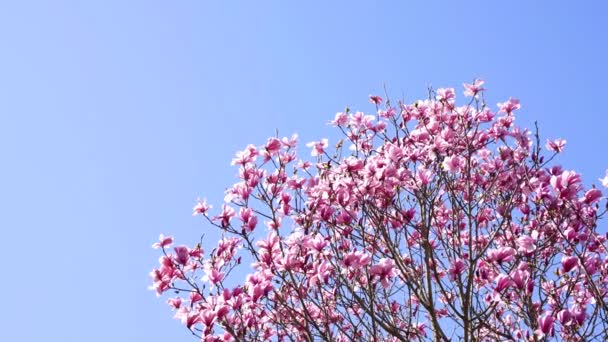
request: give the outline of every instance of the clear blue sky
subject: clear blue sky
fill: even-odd
[[[261,144],[278,128],[283,135],[299,132],[304,143],[334,132],[324,124],[345,106],[371,112],[366,96],[381,92],[385,83],[393,96],[412,100],[425,96],[427,85],[461,87],[461,83],[479,77],[486,79],[492,104],[513,96],[521,99],[520,124],[529,125],[538,119],[544,137],[568,139],[566,154],[558,160],[566,166],[580,171],[588,184],[596,182],[608,166],[606,147],[608,79],[608,9],[604,1],[507,1],[477,1],[458,6],[456,1],[359,1],[239,1],[22,1],[4,1],[0,5],[0,218],[3,263],[0,284],[0,338],[4,341],[193,341],[153,292],[147,290],[149,270],[157,263],[158,252],[149,248],[160,232],[175,234],[180,242],[192,242],[209,228],[189,213],[199,195],[218,204],[236,172],[229,164],[234,152],[249,143]]]

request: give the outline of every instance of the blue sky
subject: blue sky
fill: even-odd
[[[381,92],[384,83],[392,96],[413,100],[425,96],[427,85],[459,87],[477,76],[486,79],[490,103],[500,102],[511,96],[522,99],[519,123],[528,127],[538,119],[543,137],[568,139],[566,153],[558,159],[566,168],[580,170],[587,184],[596,183],[608,166],[606,147],[608,75],[607,5],[600,1],[560,2],[512,1],[508,2],[370,1],[239,1],[21,1],[0,2],[0,222],[3,262],[1,282],[0,331],[4,341],[194,341],[177,321],[172,320],[168,307],[148,289],[148,271],[157,264],[158,253],[149,247],[161,232],[177,235],[178,242],[191,243],[210,228],[189,213],[199,195],[219,205],[225,187],[233,184],[236,171],[229,164],[234,152],[249,143],[261,144],[278,129],[285,136],[297,131],[305,142],[334,133],[325,123],[345,106],[372,112],[366,96]]]

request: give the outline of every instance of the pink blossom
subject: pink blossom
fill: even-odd
[[[575,256],[563,256],[561,262],[563,271],[567,273],[568,272],[577,267],[578,263],[578,258]]]
[[[190,257],[194,258],[199,259],[201,258],[204,251],[199,244],[195,248],[191,249],[190,249],[189,253]]]
[[[369,264],[371,260],[369,254],[358,251],[352,252],[344,255],[343,260],[342,258],[342,263],[346,268],[350,268],[359,269]]]
[[[160,269],[154,269],[150,274],[150,276],[153,280],[153,284],[151,288],[157,291],[157,295],[159,295],[166,291],[170,289],[172,280],[176,277],[176,274],[179,274],[176,269],[171,257],[163,255],[159,260],[160,265]]]
[[[157,295],[175,291],[178,297],[167,300],[168,307],[202,341],[277,340],[311,340],[311,333],[340,341],[384,339],[388,341],[420,339],[429,334],[429,340],[444,339],[433,326],[433,313],[447,337],[462,336],[465,324],[461,312],[483,318],[483,326],[470,326],[479,340],[513,339],[518,340],[550,339],[557,331],[561,340],[575,340],[584,332],[600,337],[601,331],[596,326],[608,311],[600,305],[607,300],[608,258],[608,238],[601,227],[605,213],[601,190],[585,187],[580,175],[549,163],[553,160],[537,155],[529,131],[516,125],[513,112],[521,106],[515,98],[499,105],[501,115],[470,99],[458,106],[453,88],[443,88],[427,99],[391,108],[379,97],[370,97],[375,115],[338,113],[332,122],[343,135],[340,140],[353,146],[350,151],[337,145],[335,154],[327,154],[327,138],[308,144],[314,158],[299,161],[296,154],[299,143],[296,136],[281,138],[272,137],[258,150],[253,144],[237,154],[232,163],[238,170],[238,178],[228,190],[218,217],[207,216],[211,206],[202,200],[193,209],[193,215],[203,215],[215,230],[191,246],[173,246],[173,238],[162,236],[152,247],[162,248],[158,266],[150,274],[153,289]],[[465,95],[476,97],[484,90],[482,79],[465,85]],[[371,311],[382,319],[375,332],[365,328],[365,322],[372,322]],[[562,152],[566,140],[547,141],[548,150]],[[203,252],[202,246],[212,244],[208,255]],[[608,169],[602,184],[608,187]],[[260,218],[266,226],[257,226]]]
[[[482,110],[477,112],[474,114],[474,118],[480,122],[489,122],[494,118],[495,114],[496,113],[492,113],[490,109],[487,107]]]
[[[182,298],[178,297],[174,298],[169,298],[167,301],[167,302],[171,307],[175,309],[179,309],[181,306],[182,302]]]
[[[194,292],[191,292],[189,297],[191,305],[192,304],[201,301],[203,298],[201,294],[197,291],[192,291]]]
[[[174,247],[175,254],[175,258],[176,262],[182,265],[186,265],[188,262],[190,258],[189,252],[189,248],[186,246],[178,246]]]
[[[498,103],[498,106],[501,112],[504,112],[510,115],[514,110],[520,109],[520,101],[517,99],[510,98],[507,102],[502,103]]]
[[[297,146],[298,140],[298,134],[293,134],[290,138],[284,137],[281,140],[281,142],[285,147],[290,148],[294,148]]]
[[[231,165],[239,165],[244,166],[249,163],[251,163],[255,161],[257,155],[259,154],[257,148],[253,145],[248,145],[246,149],[242,151],[237,152],[235,156],[231,162]]]
[[[420,186],[424,186],[429,184],[433,178],[434,177],[434,173],[430,170],[422,168],[418,168],[416,175],[416,180],[419,185]]]
[[[449,101],[454,99],[455,97],[455,92],[453,88],[441,88],[436,91],[437,94],[436,99],[440,101]]]
[[[519,251],[525,253],[530,253],[536,250],[536,244],[535,246],[536,241],[535,239],[527,235],[523,235],[517,239],[517,242],[519,247]]]
[[[513,282],[508,275],[503,274],[499,274],[496,278],[496,284],[495,291],[499,293],[500,293],[506,289],[513,285]]]
[[[551,313],[545,313],[544,315],[538,318],[538,322],[539,328],[537,332],[537,334],[541,337],[543,337],[547,335],[552,335],[553,331],[554,318],[553,317]]]
[[[224,279],[224,273],[222,272],[210,265],[207,265],[207,267],[205,267],[205,275],[203,278],[203,280],[211,282],[213,284],[217,284]]]
[[[249,287],[249,294],[252,298],[253,303],[254,302],[257,302],[260,298],[264,296],[265,290],[264,292],[264,287],[259,284],[256,284]]]
[[[258,217],[253,214],[253,210],[250,208],[241,208],[239,212],[239,217],[243,222],[243,229],[247,232],[252,232],[255,228],[258,222]]]
[[[232,260],[235,255],[237,250],[240,246],[241,239],[235,237],[229,238],[225,237],[220,240],[217,245],[214,251],[214,265],[219,268],[228,263]]]
[[[582,187],[580,175],[577,174],[573,171],[563,171],[561,174],[552,176],[550,180],[550,183],[558,193],[560,199],[572,199]]]
[[[552,141],[548,140],[546,144],[546,148],[550,151],[556,152],[557,153],[561,153],[564,149],[566,144],[566,140],[562,139],[556,139]]]
[[[216,313],[212,310],[203,310],[200,315],[200,322],[209,327],[213,324],[216,318]]]
[[[568,227],[564,232],[565,237],[566,235],[566,240],[570,241],[574,241],[572,240],[576,239],[577,233],[572,227]]]
[[[215,310],[216,317],[220,320],[227,316],[230,311],[230,307],[227,305],[219,305]]]
[[[388,288],[392,279],[395,275],[394,270],[394,260],[383,258],[379,260],[378,264],[373,265],[370,269],[370,273],[378,278],[384,288]]]
[[[450,266],[448,270],[449,278],[453,281],[457,279],[466,268],[466,264],[465,263],[462,259],[458,258],[458,259],[454,260]]]
[[[265,149],[270,156],[272,156],[277,155],[281,147],[281,142],[279,139],[275,138],[269,138],[265,146]]]
[[[390,118],[395,116],[396,114],[396,109],[394,108],[389,108],[386,110],[378,110],[378,113],[379,117],[384,118]],[[384,124],[383,120],[378,123],[380,124]],[[384,128],[377,130],[378,131],[383,129]]]
[[[515,255],[515,251],[513,248],[509,247],[501,247],[501,248],[489,250],[488,253],[488,257],[489,259],[498,263],[509,262],[514,260],[513,256]]]
[[[568,325],[571,321],[574,318],[572,313],[567,309],[565,309],[558,312],[557,316],[558,322],[559,320],[562,325]]]
[[[371,103],[377,105],[378,105],[382,104],[383,100],[382,97],[378,96],[371,95],[369,96],[370,102]]]
[[[445,157],[443,162],[442,165],[445,170],[451,173],[455,173],[460,171],[460,170],[464,165],[464,159],[456,155],[452,155],[454,156]]]
[[[325,238],[320,235],[316,235],[313,239],[309,240],[308,244],[307,245],[312,249],[317,252],[321,252],[328,244],[328,242]]]
[[[155,249],[164,248],[170,246],[173,242],[173,238],[170,236],[165,237],[162,233],[161,235],[160,233],[159,242],[153,244],[152,247]]]
[[[522,290],[528,286],[529,274],[529,272],[524,270],[516,270],[511,273],[511,279],[512,279],[515,286],[520,290]]]
[[[229,206],[228,207],[225,203],[222,208],[222,213],[219,215],[213,218],[214,222],[219,220],[220,222],[221,227],[226,227],[229,225],[230,221],[235,215],[235,210]]]
[[[333,267],[329,263],[325,262],[321,262],[316,264],[315,265],[311,273],[310,284],[312,286],[316,284],[328,284],[329,278],[333,271]]]
[[[592,204],[596,202],[600,199],[602,198],[602,192],[598,189],[594,188],[587,191],[584,196],[581,200],[586,204]]]
[[[200,199],[195,206],[193,208],[193,216],[200,215],[205,215],[208,211],[208,210],[212,208],[212,206],[207,204],[205,199],[204,198],[201,202]]]
[[[323,154],[324,153],[324,149],[327,148],[328,144],[328,139],[323,138],[319,141],[306,143],[308,144],[305,145],[310,148],[313,148],[311,152],[311,156],[318,156]]]
[[[183,319],[184,323],[188,329],[190,329],[196,324],[202,321],[201,318],[200,314],[197,312],[193,312],[185,315],[184,315]]]
[[[485,82],[481,79],[475,79],[474,83],[472,84],[463,84],[464,88],[465,88],[464,95],[467,96],[476,97],[479,92],[485,90],[482,86]]]
[[[334,120],[330,121],[330,125],[331,124],[335,126],[346,126],[348,122],[348,116],[346,113],[342,112],[337,112],[339,113],[336,113]]]
[[[247,182],[240,182],[233,185],[233,187],[226,190],[226,195],[223,200],[227,203],[235,201],[247,201],[252,191],[252,189]]]
[[[584,307],[577,307],[577,308],[573,310],[574,319],[575,319],[578,325],[582,325],[584,322],[586,318],[586,311]]]

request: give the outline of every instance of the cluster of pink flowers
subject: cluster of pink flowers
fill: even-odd
[[[264,146],[250,146],[236,154],[232,164],[239,167],[238,182],[226,191],[225,203],[216,211],[202,200],[192,210],[223,234],[213,249],[206,254],[202,246],[173,246],[173,238],[162,236],[153,247],[161,249],[160,266],[152,271],[153,287],[159,295],[174,291],[178,295],[166,301],[185,326],[203,341],[280,340],[385,341],[428,340],[538,340],[558,338],[571,341],[599,339],[608,329],[608,244],[598,225],[608,206],[600,188],[585,189],[579,174],[548,163],[566,147],[563,138],[547,142],[544,156],[538,133],[517,127],[514,122],[521,102],[510,98],[494,111],[484,103],[482,79],[465,85],[466,105],[457,106],[455,89],[437,89],[429,99],[393,105],[378,96],[369,96],[378,113],[372,115],[346,110],[330,121],[344,135],[332,151],[327,138],[306,144],[314,160],[299,160],[296,153],[297,138],[270,138]],[[250,272],[244,279],[236,279],[235,268]],[[608,188],[608,170],[600,185]]]

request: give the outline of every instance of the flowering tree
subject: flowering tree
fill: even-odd
[[[375,116],[341,111],[331,122],[344,136],[331,150],[327,138],[310,143],[312,161],[299,160],[296,154],[297,138],[271,138],[261,147],[250,145],[232,160],[239,169],[239,181],[226,192],[225,204],[216,212],[203,200],[193,210],[222,232],[222,237],[207,254],[202,245],[171,247],[174,239],[162,236],[153,247],[162,249],[159,268],[152,270],[153,287],[159,295],[169,292],[177,294],[167,301],[187,328],[204,341],[314,341],[395,341],[418,340],[451,341],[541,340],[556,339],[575,341],[603,339],[608,327],[608,254],[606,236],[598,231],[597,222],[607,211],[600,189],[584,189],[580,175],[549,162],[564,149],[565,140],[547,141],[545,156],[538,134],[514,126],[515,112],[521,107],[517,99],[508,99],[494,111],[485,104],[481,79],[465,86],[466,105],[456,106],[454,89],[431,90],[428,100],[394,104],[377,96],[369,97],[377,112]],[[251,271],[244,280],[229,276],[238,267]],[[608,172],[601,185],[608,187]]]

